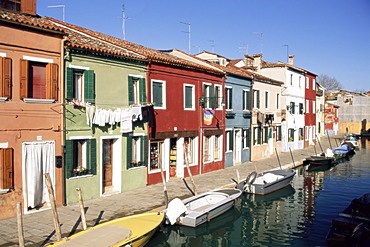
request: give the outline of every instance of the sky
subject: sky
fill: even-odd
[[[305,69],[318,75],[326,75],[335,79],[343,85],[343,89],[351,91],[370,91],[370,0],[215,0],[95,0],[37,0],[37,14],[43,17],[47,16],[89,29],[100,32],[151,48],[159,50],[178,49],[189,53],[189,39],[190,41],[190,54],[196,54],[203,51],[212,52],[231,59],[241,59],[246,53],[250,55],[262,53],[264,61],[273,62],[281,61],[287,63],[287,54],[295,56],[294,66]],[[61,5],[65,7],[49,7]]]

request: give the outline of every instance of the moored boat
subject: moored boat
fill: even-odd
[[[293,178],[296,172],[292,169],[283,169],[281,170],[274,170],[263,173],[257,174],[256,172],[252,172],[246,179],[242,181],[237,184],[236,188],[242,190],[243,192],[255,194],[262,194],[262,195],[270,193],[283,188],[289,185]]]
[[[349,144],[353,149],[358,150],[359,148],[359,144],[358,139],[354,136],[356,135],[350,134],[348,134],[345,138],[345,139],[342,144]]]
[[[332,220],[332,224],[330,229],[327,235],[326,240],[329,246],[370,246],[370,193],[366,193],[358,199],[354,199],[348,207],[334,219]]]
[[[164,212],[166,213],[167,223],[174,224],[184,225],[185,226],[196,227],[224,213],[233,207],[237,198],[242,194],[242,191],[238,189],[221,189],[207,192],[197,195],[188,198],[181,201],[180,199],[176,198],[169,203],[168,208]]]
[[[101,247],[112,246],[116,247],[121,246],[129,246],[133,247],[140,246],[144,246],[150,239],[165,219],[165,213],[144,213],[142,214],[133,215],[116,219],[106,222],[77,233],[56,243],[52,244],[52,246],[61,246],[66,247],[71,246],[88,246]]]

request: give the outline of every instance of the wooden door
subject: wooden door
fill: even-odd
[[[113,140],[103,140],[103,188],[112,186],[112,164],[113,158],[112,160],[113,154],[112,156],[113,144]]]

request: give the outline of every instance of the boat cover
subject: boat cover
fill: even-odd
[[[169,221],[171,225],[175,224],[179,216],[187,211],[187,209],[183,203],[179,198],[175,198],[169,203],[166,212],[166,216]]]

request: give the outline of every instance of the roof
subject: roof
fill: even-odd
[[[46,18],[45,18],[38,16],[31,16],[29,15],[11,11],[3,9],[0,9],[0,21],[3,21],[16,24],[20,24],[32,28],[40,29],[46,31],[50,31],[54,32],[63,33],[64,29],[61,27],[55,24]]]
[[[121,51],[123,55],[134,57],[140,59],[145,59],[148,61],[167,64],[174,66],[204,71],[215,74],[221,74],[221,72],[215,68],[212,68],[200,65],[160,51],[146,47],[102,33],[71,24],[59,21],[49,17],[46,17],[61,26],[65,27],[71,36],[69,39],[70,43],[66,44],[72,47],[89,49],[99,49],[102,51],[114,52]],[[87,40],[80,40],[81,37],[85,37]]]

